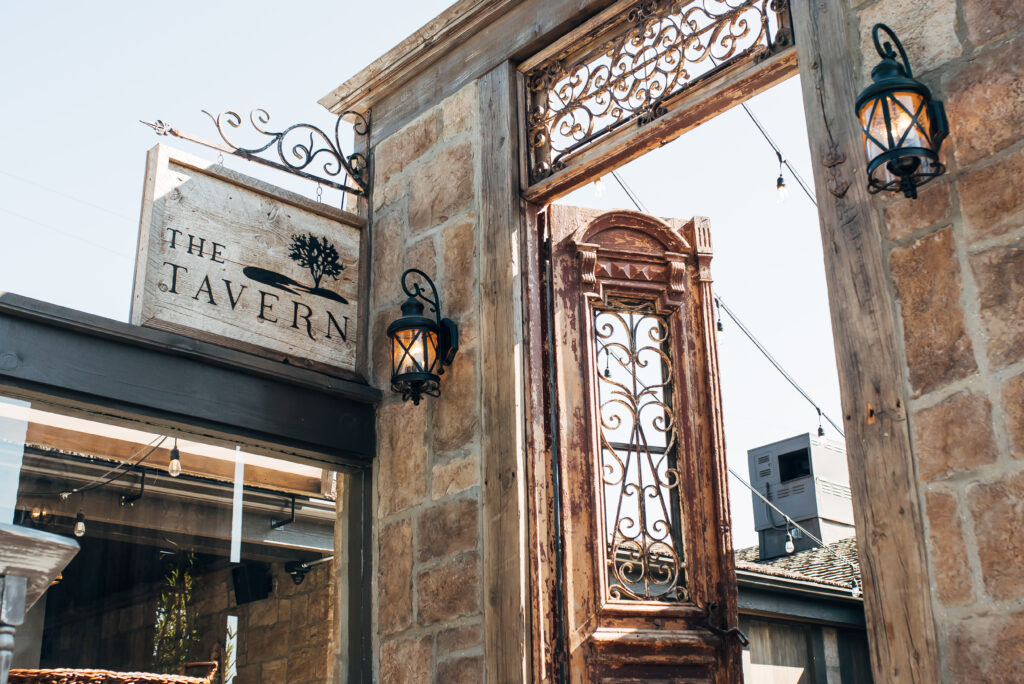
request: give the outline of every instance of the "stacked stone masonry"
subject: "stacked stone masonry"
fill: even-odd
[[[444,314],[459,323],[461,345],[453,366],[443,375],[441,396],[414,405],[388,392],[377,417],[378,454],[374,485],[376,511],[374,632],[375,680],[384,683],[483,682],[483,654],[481,450],[481,375],[479,347],[479,242],[477,226],[479,196],[480,140],[477,86],[473,82],[373,146],[374,186],[372,210],[370,312],[373,340],[386,340],[386,326],[398,316],[403,294],[399,282],[403,270],[416,267],[431,275],[439,288]],[[386,345],[374,344],[371,362],[374,385],[388,387],[390,379],[390,357]]]
[[[886,224],[886,249],[893,296],[902,327],[908,409],[921,503],[926,514],[930,578],[944,682],[986,682],[1024,681],[1024,610],[1024,436],[1024,59],[1024,5],[1018,0],[933,0],[927,3],[898,0],[851,0],[851,26],[862,49],[860,73],[865,84],[877,57],[869,41],[872,25],[880,21],[890,25],[903,41],[917,76],[946,102],[952,132],[941,153],[949,173],[924,188],[918,201],[879,197],[876,202]]]

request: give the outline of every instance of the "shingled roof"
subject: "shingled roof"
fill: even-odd
[[[855,537],[850,537],[826,545],[763,561],[759,559],[759,547],[755,546],[735,550],[736,569],[745,571],[837,587],[852,588],[855,581],[859,587],[862,582]]]

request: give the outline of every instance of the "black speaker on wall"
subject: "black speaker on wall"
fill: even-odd
[[[261,563],[245,563],[232,569],[232,574],[236,605],[243,605],[255,601],[266,599],[272,591],[273,583],[269,564]]]

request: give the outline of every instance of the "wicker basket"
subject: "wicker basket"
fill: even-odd
[[[100,670],[74,669],[11,669],[8,680],[9,684],[212,684],[218,668],[217,661],[206,661],[186,664],[182,671],[203,668],[206,672],[205,676],[167,675],[135,672],[129,673]]]

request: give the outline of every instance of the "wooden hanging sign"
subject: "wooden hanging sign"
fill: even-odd
[[[360,267],[360,238],[365,218],[315,201],[159,144],[148,152],[131,314],[132,324],[162,329],[316,370],[352,375],[357,357],[357,302]]]

